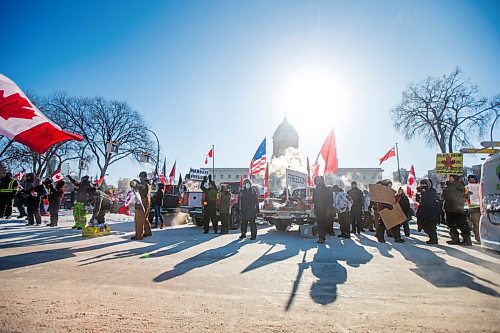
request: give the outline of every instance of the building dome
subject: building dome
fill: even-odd
[[[285,115],[283,122],[278,126],[273,135],[273,157],[280,156],[284,155],[287,148],[292,147],[298,149],[299,136],[297,132],[293,126],[289,123]]]

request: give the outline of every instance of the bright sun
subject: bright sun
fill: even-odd
[[[326,68],[309,66],[292,72],[282,85],[278,93],[278,102],[277,107],[279,111],[285,113],[289,116],[290,120],[296,122],[298,129],[303,128],[307,130],[317,128],[317,124],[321,124],[323,128],[331,128],[337,117],[340,116],[345,109],[347,97],[347,88],[339,83],[343,80]]]

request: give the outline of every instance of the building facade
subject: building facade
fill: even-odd
[[[214,168],[214,180],[217,185],[224,182],[239,182],[241,176],[243,179],[248,178],[248,168]],[[202,170],[208,170],[210,175],[212,173],[212,168],[202,168]]]

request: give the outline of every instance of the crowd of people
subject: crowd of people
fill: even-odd
[[[476,242],[480,244],[479,227],[479,203],[472,201],[473,193],[457,175],[450,175],[448,181],[441,184],[442,192],[439,196],[430,179],[421,179],[417,188],[414,209],[402,187],[395,193],[394,204],[398,203],[407,219],[400,224],[387,229],[379,213],[382,209],[393,209],[392,204],[370,201],[370,192],[359,189],[356,182],[352,182],[349,190],[345,192],[342,185],[326,186],[323,176],[314,177],[315,188],[312,200],[317,223],[318,243],[324,243],[327,235],[335,236],[333,225],[335,219],[340,224],[340,238],[350,238],[352,234],[360,234],[365,231],[374,232],[379,243],[385,243],[385,235],[392,237],[394,242],[401,243],[410,235],[409,221],[416,215],[418,232],[422,230],[429,236],[428,244],[438,244],[437,225],[442,223],[448,226],[451,239],[447,243],[455,245],[471,245],[471,228],[474,234]],[[42,180],[30,172],[18,179],[8,172],[0,180],[0,218],[11,218],[13,205],[19,210],[19,218],[27,217],[27,225],[42,225],[41,210],[44,210],[44,198],[48,203],[49,227],[58,226],[59,210],[64,193],[64,180],[53,181],[49,178]],[[128,213],[128,205],[134,203],[134,211],[135,235],[130,239],[139,240],[152,235],[152,222],[161,229],[165,226],[161,211],[164,195],[164,184],[159,183],[156,192],[152,195],[152,182],[144,171],[139,174],[139,179],[130,182],[132,196],[127,196],[126,210],[121,213]],[[87,225],[105,227],[105,215],[112,210],[113,199],[110,195],[91,182],[88,176],[83,176],[79,181],[67,176],[75,188],[72,198],[73,204],[74,229],[80,230]],[[230,188],[223,183],[219,189],[210,175],[201,181],[201,189],[204,193],[203,214],[203,233],[209,233],[211,221],[214,233],[228,234],[231,215],[232,198]],[[259,212],[259,196],[250,179],[245,179],[235,208],[241,223],[241,239],[246,237],[249,224],[251,241],[257,238],[256,218]],[[472,175],[467,178],[468,184],[478,184],[477,176]],[[388,180],[384,180],[377,183],[392,189],[393,183]],[[88,223],[87,210],[88,203],[93,207],[92,215]],[[464,209],[465,204],[469,207],[470,225],[467,221]],[[219,231],[219,220],[222,224]]]

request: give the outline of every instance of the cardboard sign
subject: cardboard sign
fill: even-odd
[[[463,171],[463,155],[458,153],[449,153],[445,154],[436,154],[436,174],[451,174],[462,175]]]
[[[286,169],[286,182],[289,187],[296,188],[306,188],[307,174],[289,169]]]
[[[394,204],[396,202],[395,198],[396,192],[390,188],[384,185],[376,184],[369,184],[370,200],[374,202],[390,204]]]
[[[402,210],[399,204],[400,203],[397,203],[393,205],[393,210],[387,209],[380,210],[379,213],[386,228],[389,229],[406,221],[407,217]]]

